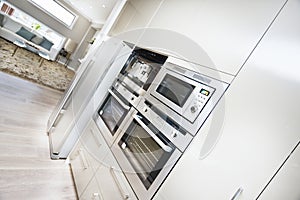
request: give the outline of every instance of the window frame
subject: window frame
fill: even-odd
[[[71,24],[69,25],[60,19],[50,12],[48,12],[48,11],[33,0],[26,0],[36,7],[57,21],[62,24],[66,27],[71,30],[74,26],[79,16],[72,11],[60,2],[57,0],[51,0],[54,2],[64,9],[67,12],[74,16],[74,19],[73,19]]]

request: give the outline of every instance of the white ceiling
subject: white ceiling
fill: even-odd
[[[66,2],[70,5],[81,14],[85,17],[89,19],[92,23],[98,25],[102,25],[108,17],[114,6],[118,0],[63,0]]]

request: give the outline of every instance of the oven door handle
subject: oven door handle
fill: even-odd
[[[142,127],[143,128],[147,131],[148,135],[149,133],[150,135],[158,144],[163,150],[167,152],[171,152],[173,149],[170,147],[166,145],[151,131],[140,119],[137,115],[134,115],[134,118]]]
[[[131,108],[127,105],[115,94],[113,92],[111,89],[108,89],[109,93],[119,102],[117,103],[120,103],[123,108],[127,110],[128,110]]]

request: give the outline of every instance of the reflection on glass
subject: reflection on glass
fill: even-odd
[[[177,105],[181,107],[183,106],[192,92],[195,87],[195,86],[192,85],[177,78],[168,74],[164,77],[164,79],[163,80],[158,87],[156,91],[160,94],[168,99]]]
[[[127,112],[128,111],[124,109],[118,101],[111,96],[109,96],[106,101],[104,105],[99,111],[99,113],[107,127],[109,128],[109,129],[113,136],[114,135],[122,120],[125,116]]]
[[[145,131],[139,123],[134,120],[126,131],[121,139],[118,144],[122,149],[126,156],[145,187],[147,190],[151,185],[155,179],[170,157],[174,149],[173,145],[165,141],[166,139],[159,135],[162,134],[151,124],[147,124],[148,127],[152,129],[157,136],[169,146],[173,149],[171,152],[164,151],[152,137],[149,133]]]

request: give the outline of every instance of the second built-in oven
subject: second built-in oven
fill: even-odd
[[[116,82],[115,86],[108,90],[108,94],[98,110],[94,115],[94,119],[96,123],[100,129],[104,133],[103,135],[107,142],[110,147],[116,138],[121,130],[125,121],[127,121],[133,111],[132,107],[130,102],[136,101],[136,98],[127,90],[121,86]],[[129,94],[123,96],[120,92],[125,93]]]
[[[192,136],[188,134],[181,134],[173,127],[168,124],[151,110],[152,109],[142,102],[140,103],[144,106],[139,106],[139,110],[135,110],[117,138],[111,148],[122,170],[139,199],[151,199],[155,193],[176,163],[192,139]],[[173,134],[177,132],[177,136]]]
[[[119,81],[123,83],[125,87],[129,89],[138,96],[144,94],[148,89],[156,75],[160,70],[162,65],[163,65],[167,58],[167,56],[151,51],[144,49],[136,47],[132,53],[123,67],[118,77]]]

